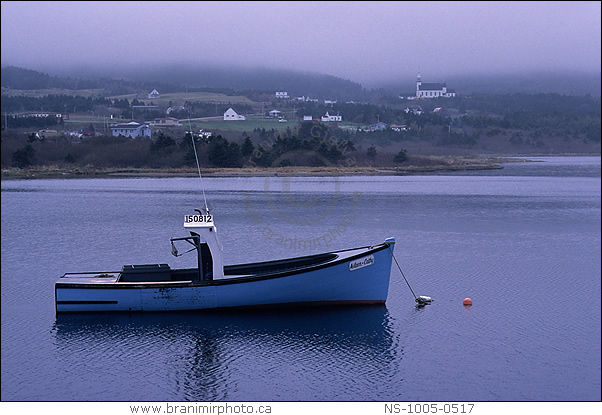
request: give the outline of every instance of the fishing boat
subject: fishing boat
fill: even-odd
[[[263,262],[224,266],[222,249],[213,215],[206,211],[195,209],[195,214],[184,215],[184,227],[190,235],[171,239],[172,254],[180,256],[177,246],[184,244],[197,255],[197,266],[193,268],[173,269],[167,264],[123,265],[120,271],[100,272],[66,273],[55,284],[55,304],[57,313],[78,312],[119,312],[174,311],[260,307],[350,305],[355,304],[384,304],[387,299],[395,239],[389,238],[375,245],[311,255]]]
[[[176,244],[189,244],[189,252],[195,251],[197,256],[197,266],[193,268],[172,269],[168,264],[123,265],[120,271],[65,273],[55,284],[55,313],[86,312],[193,311],[198,310],[270,307],[312,306],[366,304],[384,304],[387,299],[395,239],[390,238],[374,245],[292,258],[234,265],[224,265],[222,245],[219,240],[214,218],[209,210],[203,187],[204,210],[194,209],[195,213],[184,215],[184,227],[190,234],[179,238],[171,238],[172,255],[180,256]],[[200,180],[202,178],[194,138],[190,133]]]

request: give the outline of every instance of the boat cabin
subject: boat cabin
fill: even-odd
[[[173,256],[180,256],[173,241],[186,241],[194,247],[190,250],[196,250],[198,257],[197,263],[199,267],[192,269],[186,269],[172,270],[168,264],[124,265],[118,277],[117,282],[150,282],[183,281],[200,282],[223,278],[224,272],[222,248],[217,235],[217,230],[211,215],[186,215],[184,219],[184,227],[189,230],[190,236],[171,239]]]

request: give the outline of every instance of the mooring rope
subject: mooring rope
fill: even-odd
[[[395,261],[400,272],[413,295],[416,301],[418,302],[418,299],[411,287],[400,266],[395,256],[391,247],[391,245],[388,245],[389,249],[391,252],[392,256]]]

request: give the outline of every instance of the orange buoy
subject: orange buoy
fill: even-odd
[[[472,300],[469,298],[465,298],[463,301],[463,305],[466,306],[471,306],[472,304]]]

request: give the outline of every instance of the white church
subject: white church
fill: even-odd
[[[416,88],[416,99],[425,98],[448,97],[456,97],[455,89],[448,89],[446,83],[422,83],[420,73],[417,77]]]

